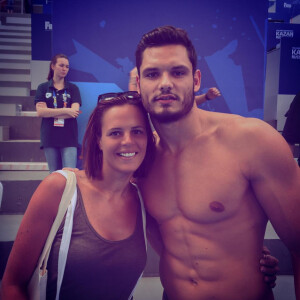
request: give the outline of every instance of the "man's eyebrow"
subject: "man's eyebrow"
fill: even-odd
[[[180,65],[172,67],[172,70],[183,69],[188,69],[188,67],[184,65]]]
[[[150,68],[145,68],[142,72],[141,74],[144,75],[148,73],[155,72],[159,72],[160,69],[157,67],[148,67]],[[174,66],[170,69],[173,71],[180,70],[188,70],[189,68],[185,65],[176,65],[178,66]]]
[[[150,72],[154,72],[159,70],[159,68],[149,67],[150,68],[145,68],[143,71],[143,73]]]

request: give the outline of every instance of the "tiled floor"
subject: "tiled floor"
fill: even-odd
[[[161,285],[160,280],[158,277],[145,277],[140,280],[134,294],[134,300],[161,300],[162,296],[163,289]]]
[[[146,278],[142,278],[139,283],[134,294],[134,300],[161,300],[163,290],[158,277],[148,277]],[[274,294],[275,300],[297,300],[294,293],[294,289],[293,280],[292,276],[279,276],[277,280],[277,285],[274,289]],[[1,287],[1,280],[0,285]]]

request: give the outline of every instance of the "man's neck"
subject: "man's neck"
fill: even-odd
[[[162,149],[167,151],[176,152],[180,151],[190,143],[190,141],[201,134],[203,130],[201,115],[202,111],[195,106],[193,106],[192,110],[185,116],[179,120],[174,122],[168,123],[163,123],[158,121],[154,119],[152,121],[156,131],[159,136],[159,145]]]

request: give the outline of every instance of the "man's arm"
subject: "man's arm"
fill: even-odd
[[[131,91],[137,91],[137,84],[136,77],[138,73],[137,70],[136,66],[135,68],[130,71],[129,76],[128,90]]]
[[[217,97],[221,96],[221,94],[219,90],[217,88],[213,87],[214,88],[210,88],[205,94],[197,95],[195,97],[196,104],[199,105],[203,103],[208,100],[212,100],[216,98]]]
[[[295,144],[292,144],[288,143],[288,144],[293,155],[294,155],[295,149]]]
[[[296,295],[297,299],[300,300],[300,220],[299,216],[300,198],[300,170],[292,156],[288,145],[279,133],[268,125],[261,121],[258,127],[254,126],[250,131],[248,137],[249,142],[248,146],[249,161],[250,161],[249,176],[253,190],[259,203],[270,220],[274,228],[278,235],[291,252],[293,264]]]
[[[48,118],[59,118],[64,119],[73,118],[77,118],[80,112],[79,109],[79,103],[72,103],[71,108],[55,108],[57,109],[52,108],[48,108],[46,103],[44,102],[38,102],[37,104],[36,102],[36,107],[37,113],[39,117]]]

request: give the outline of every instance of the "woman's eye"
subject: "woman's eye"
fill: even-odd
[[[121,132],[117,131],[112,131],[114,132],[110,132],[109,135],[110,136],[117,136],[121,135]]]
[[[144,132],[144,131],[140,129],[136,129],[132,131],[134,132],[133,133],[138,135],[139,134],[143,134]]]

